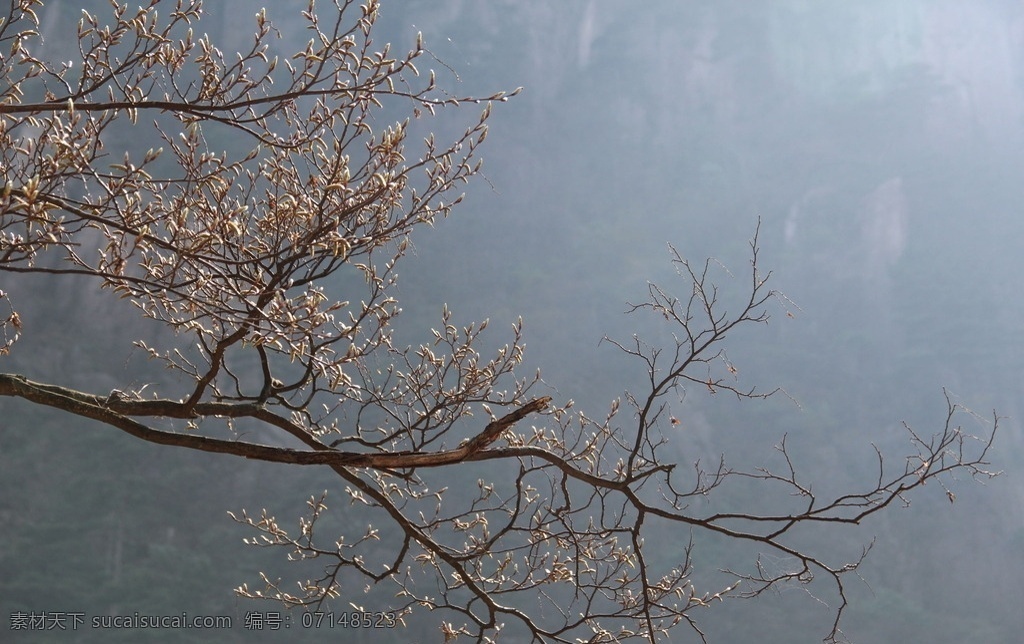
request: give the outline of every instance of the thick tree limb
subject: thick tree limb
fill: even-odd
[[[466,461],[495,441],[503,432],[528,415],[544,411],[551,401],[550,397],[537,398],[487,425],[482,432],[455,449],[436,452],[405,451],[388,453],[359,453],[335,450],[324,445],[312,451],[220,439],[155,429],[138,422],[132,416],[154,416],[179,419],[212,416],[269,420],[266,415],[287,422],[254,403],[200,403],[190,408],[184,403],[170,400],[132,401],[113,395],[106,398],[54,385],[35,382],[16,374],[0,374],[0,395],[20,398],[110,425],[143,440],[157,444],[182,447],[207,452],[229,454],[262,461],[303,465],[334,465],[346,467],[397,470],[419,467],[434,467]],[[305,441],[312,446],[316,445],[315,441]]]

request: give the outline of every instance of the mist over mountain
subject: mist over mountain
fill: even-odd
[[[990,424],[993,408],[1002,418],[993,467],[1006,473],[983,486],[958,481],[953,504],[939,486],[852,532],[807,534],[847,556],[875,537],[842,630],[855,642],[1009,642],[1024,631],[1017,590],[1024,565],[1024,442],[1020,425],[1024,364],[1024,294],[1016,277],[1024,272],[1024,5],[1010,1],[718,2],[567,0],[563,2],[447,0],[427,3],[384,2],[378,38],[403,51],[422,32],[440,80],[461,95],[524,88],[510,103],[496,105],[483,151],[485,180],[473,182],[453,216],[413,237],[414,253],[400,269],[398,336],[406,345],[426,340],[446,304],[461,324],[490,318],[495,345],[520,315],[525,321],[528,371],[541,368],[545,395],[574,400],[592,416],[604,415],[612,399],[642,385],[643,370],[601,338],[667,339],[657,318],[623,312],[646,295],[649,280],[671,290],[686,287],[673,270],[667,243],[692,260],[717,259],[723,299],[743,294],[751,260],[749,242],[759,225],[760,265],[783,295],[768,325],[747,328],[730,339],[726,352],[744,386],[783,387],[787,395],[750,403],[693,386],[670,406],[683,425],[671,439],[670,451],[683,466],[724,455],[746,467],[778,466],[776,446],[785,434],[806,480],[822,492],[873,483],[878,464],[871,445],[902,454],[901,420],[927,435],[941,426],[946,411],[943,388]],[[55,606],[98,614],[163,608],[239,615],[249,608],[230,591],[265,568],[285,576],[292,569],[239,546],[246,532],[223,514],[244,507],[287,508],[337,483],[324,473],[166,450],[0,398],[0,594],[3,611]],[[15,282],[7,275],[3,282],[36,330],[20,341],[1,369],[103,392],[130,373],[139,386],[164,376],[138,353],[117,353],[117,339],[154,332],[129,306],[107,308],[107,295],[58,278]],[[832,613],[803,592],[785,592],[750,602],[726,602],[701,616],[710,642],[812,642],[828,629]],[[254,4],[230,0],[208,4],[211,36],[225,48],[244,46]],[[716,580],[738,550],[710,539],[697,545],[697,574]],[[40,13],[48,47],[66,47],[58,35],[78,9],[55,1]],[[294,2],[267,8],[290,49],[305,42]],[[56,352],[53,339],[79,333],[90,341]],[[665,558],[689,536],[665,533]],[[463,121],[442,117],[438,130],[462,131]],[[82,310],[90,324],[68,324]]]

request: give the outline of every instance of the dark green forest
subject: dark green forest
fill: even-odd
[[[750,263],[750,239],[758,229],[760,267],[784,296],[771,304],[769,323],[739,329],[724,346],[741,386],[785,391],[767,400],[745,400],[692,384],[668,403],[675,425],[664,450],[681,466],[725,460],[735,468],[785,468],[777,446],[784,439],[805,483],[824,495],[874,484],[878,450],[897,460],[908,453],[902,422],[927,436],[942,427],[947,408],[943,393],[978,414],[962,420],[967,431],[991,431],[993,409],[1001,418],[991,460],[1002,475],[979,484],[966,475],[918,489],[911,499],[853,528],[803,530],[799,540],[843,559],[872,548],[849,588],[842,631],[852,642],[1010,642],[1024,629],[1016,591],[1024,564],[1024,446],[1020,426],[1024,363],[1024,294],[1018,284],[1024,238],[1024,67],[1024,6],[1005,2],[715,2],[576,0],[561,2],[384,2],[374,39],[403,51],[422,33],[439,77],[454,95],[486,95],[523,87],[521,94],[493,108],[482,173],[450,216],[413,233],[411,252],[399,269],[397,333],[407,345],[427,341],[443,307],[451,308],[458,326],[485,319],[503,333],[522,316],[526,349],[523,373],[541,370],[540,392],[602,418],[613,400],[643,385],[644,369],[602,338],[671,340],[654,316],[625,312],[646,296],[649,282],[679,287],[668,244],[695,261],[713,257],[723,297],[743,296]],[[318,561],[288,562],[285,551],[245,545],[254,534],[227,514],[264,509],[293,525],[308,499],[327,491],[327,506],[338,510],[320,528],[364,522],[366,513],[325,468],[279,465],[149,444],[108,427],[6,397],[0,404],[0,612],[63,611],[88,615],[175,614],[233,616],[233,630],[109,630],[6,632],[3,641],[264,641],[442,642],[430,612],[395,630],[303,629],[300,611],[236,596],[234,588],[268,578],[303,579],[319,574]],[[164,330],[108,291],[63,276],[2,273],[0,281],[29,331],[0,360],[0,370],[98,393],[171,378],[124,338],[160,345]],[[752,600],[727,599],[696,615],[710,643],[817,642],[830,630],[838,598],[827,585],[779,589]],[[248,45],[257,3],[230,0],[206,3],[201,27],[225,52]],[[724,570],[756,558],[756,548],[704,535],[694,540],[694,578],[714,587],[730,583]],[[74,55],[72,35],[82,7],[104,16],[106,2],[49,2],[38,12],[47,52],[56,60]],[[394,590],[354,579],[326,611],[388,611]],[[284,51],[302,47],[301,1],[267,7]],[[659,562],[672,563],[691,535],[667,529],[647,537]],[[243,629],[249,611],[278,612],[292,620],[287,632]],[[758,501],[759,487],[736,485],[714,500],[725,509]],[[466,116],[453,111],[431,123],[440,140],[463,131]],[[473,487],[485,464],[449,471],[451,488]],[[767,557],[762,564],[783,570],[793,562]],[[671,641],[700,641],[680,626]]]

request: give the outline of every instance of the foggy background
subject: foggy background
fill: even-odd
[[[692,261],[714,256],[736,276],[718,278],[726,292],[740,293],[749,267],[749,240],[760,223],[760,267],[792,303],[773,307],[771,322],[733,335],[725,347],[745,386],[783,387],[789,395],[754,404],[694,388],[670,409],[683,423],[666,453],[683,466],[724,453],[737,469],[780,465],[774,447],[784,435],[803,476],[820,492],[872,486],[876,463],[872,443],[897,460],[907,451],[900,420],[926,435],[940,430],[946,411],[943,388],[990,423],[993,408],[1002,416],[993,465],[1006,473],[984,486],[954,481],[955,504],[935,485],[861,528],[818,535],[844,554],[877,539],[858,580],[848,580],[851,604],[842,629],[853,642],[1012,642],[1024,629],[1019,593],[1024,566],[1024,444],[1020,430],[1024,359],[1023,253],[1024,3],[1007,1],[908,0],[724,2],[574,0],[384,2],[376,40],[404,53],[421,30],[443,87],[460,96],[525,87],[521,96],[495,107],[483,152],[486,180],[475,181],[451,218],[414,236],[415,253],[400,266],[400,338],[406,345],[424,339],[447,302],[459,325],[489,317],[494,330],[524,317],[527,349],[524,374],[539,366],[553,395],[598,416],[625,390],[642,387],[641,370],[600,338],[660,337],[654,320],[622,313],[645,296],[648,280],[686,295],[670,264],[667,242]],[[298,577],[279,551],[243,548],[241,538],[253,535],[228,519],[224,511],[267,507],[289,524],[307,497],[328,489],[340,507],[343,493],[330,474],[151,446],[114,431],[3,398],[0,407],[0,601],[5,621],[14,610],[237,615],[275,607],[237,600],[230,590],[245,581],[258,586],[258,570]],[[99,393],[132,379],[126,338],[161,332],[96,289],[57,279],[18,280],[2,277],[29,330],[0,369]],[[696,616],[712,642],[817,642],[828,631],[836,598],[821,584],[823,605],[798,588],[751,602],[726,602]],[[260,3],[235,0],[209,4],[203,27],[226,52],[249,42],[248,22]],[[48,44],[65,37],[84,3],[50,2],[41,13]],[[728,545],[697,538],[698,575],[741,563]],[[298,13],[306,2],[277,3],[268,14],[297,48],[305,42]],[[460,131],[479,109],[471,106],[445,117],[438,127]],[[360,587],[341,599],[385,611],[388,593],[367,600]],[[688,533],[653,539],[669,559]],[[386,641],[386,634],[345,632],[346,641]],[[693,641],[693,633],[678,629],[672,641]],[[30,632],[16,641],[47,641],[44,634]],[[184,632],[161,631],[169,642]]]

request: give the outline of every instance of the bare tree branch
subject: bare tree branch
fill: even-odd
[[[639,337],[608,341],[645,369],[643,387],[613,402],[603,420],[531,392],[540,376],[520,377],[524,348],[520,322],[505,345],[484,356],[479,349],[487,322],[458,327],[446,306],[425,344],[398,345],[390,323],[401,313],[393,288],[413,230],[447,216],[462,199],[459,188],[477,173],[491,106],[519,92],[459,97],[446,92],[417,68],[428,52],[420,39],[402,56],[371,38],[380,3],[336,0],[329,11],[310,4],[302,15],[312,39],[286,57],[265,9],[253,17],[251,48],[226,56],[197,26],[203,17],[199,0],[155,1],[135,10],[113,3],[109,17],[82,13],[74,63],[50,61],[39,37],[38,0],[11,2],[0,24],[0,269],[12,277],[38,272],[98,283],[163,327],[167,349],[133,343],[179,376],[178,384],[155,385],[148,391],[83,392],[16,374],[0,374],[0,394],[90,419],[150,442],[279,463],[329,466],[339,479],[338,491],[312,497],[295,533],[266,513],[232,515],[255,531],[251,544],[286,549],[295,559],[318,560],[323,574],[290,590],[263,574],[261,590],[240,585],[239,594],[306,607],[336,599],[347,574],[397,589],[400,620],[419,610],[439,611],[442,636],[492,641],[500,631],[536,642],[656,641],[682,623],[704,641],[695,613],[720,599],[755,597],[782,584],[809,585],[817,575],[831,582],[840,599],[828,640],[836,640],[847,599],[844,581],[868,552],[839,563],[800,544],[794,534],[802,527],[860,523],[932,480],[942,483],[955,475],[990,478],[987,458],[999,421],[975,438],[956,423],[963,409],[947,394],[947,421],[934,436],[905,426],[912,452],[897,464],[877,449],[878,477],[862,490],[825,498],[814,493],[781,439],[782,470],[734,471],[725,461],[683,469],[666,457],[667,397],[686,388],[748,400],[776,395],[743,386],[723,344],[737,328],[769,321],[768,307],[781,299],[759,267],[759,227],[750,243],[750,269],[743,296],[732,302],[715,283],[716,261],[694,264],[669,247],[685,295],[654,284],[632,313],[652,313],[672,331],[673,342],[660,348]],[[731,581],[717,588],[696,588],[692,544],[705,535],[759,547],[763,554],[726,572]],[[437,143],[426,122],[437,110],[483,104],[480,115],[452,143]],[[336,493],[362,508],[371,519],[325,535],[320,523]],[[727,483],[758,484],[765,494],[746,508],[703,512]],[[688,530],[689,539],[669,565],[649,537],[668,526]],[[7,354],[26,328],[5,293],[0,356]],[[473,485],[457,484],[471,463],[488,463],[487,474]],[[269,438],[264,444],[240,439],[235,423]],[[408,116],[382,128],[376,117],[386,108]],[[107,143],[116,130],[130,132],[130,150]],[[767,556],[790,562],[769,567]]]

